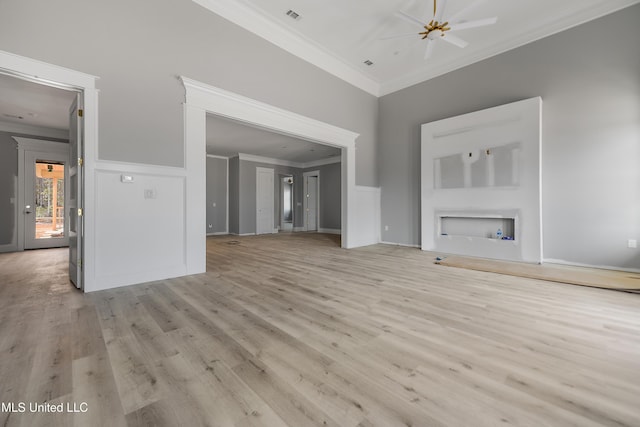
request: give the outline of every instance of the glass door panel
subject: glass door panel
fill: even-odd
[[[42,239],[59,238],[65,236],[65,227],[64,186],[65,182],[64,177],[64,165],[38,161],[36,162],[35,179],[35,207],[36,225],[35,235],[36,239]]]

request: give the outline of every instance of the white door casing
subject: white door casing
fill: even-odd
[[[256,234],[269,234],[273,233],[274,227],[274,169],[258,167],[256,167]]]
[[[35,247],[26,242],[26,236],[27,218],[29,214],[24,213],[28,204],[31,209],[35,209],[31,195],[28,202],[27,199],[26,185],[32,186],[32,183],[27,184],[27,177],[33,173],[32,169],[26,167],[28,158],[35,163],[35,159],[43,159],[47,158],[52,161],[59,159],[56,161],[68,163],[69,155],[69,145],[65,143],[14,136],[13,139],[17,142],[18,156],[18,162],[17,221],[17,245],[16,250],[21,251],[25,249],[30,249]],[[68,203],[67,192],[65,187],[65,207]],[[68,228],[68,219],[66,219],[65,227]]]
[[[193,265],[193,274],[204,271],[206,264],[206,244],[204,231],[206,222],[204,200],[205,190],[205,169],[203,155],[206,145],[206,114],[210,113],[269,129],[281,133],[336,147],[342,148],[342,205],[342,247],[347,248],[355,247],[361,239],[355,226],[356,217],[355,192],[355,141],[359,134],[228,91],[181,76],[185,89],[185,140],[187,156],[186,167],[191,180],[187,192],[190,224],[193,228],[188,237],[188,250],[193,249],[199,254],[189,258],[190,265]]]
[[[0,50],[0,72],[37,83],[60,88],[79,91],[83,100],[83,119],[84,164],[85,176],[83,188],[78,191],[85,196],[85,205],[91,208],[95,202],[95,196],[92,191],[84,192],[84,188],[93,188],[95,163],[97,159],[98,137],[98,91],[94,85],[98,77],[88,74]],[[84,291],[95,290],[95,241],[94,237],[95,221],[94,222],[95,212],[90,208],[84,218],[84,232],[83,241],[85,249],[84,254]],[[25,204],[17,204],[21,209]],[[18,215],[19,220],[23,215]]]

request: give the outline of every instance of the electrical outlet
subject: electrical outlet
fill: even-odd
[[[213,201],[212,206],[213,207],[215,208],[217,206],[215,201],[214,203]]]
[[[156,199],[157,195],[156,191],[153,189],[145,189],[144,192],[144,198],[147,199]]]
[[[629,239],[628,242],[628,248],[632,248],[633,249],[637,248],[637,240],[633,239]]]
[[[384,231],[389,231],[389,226],[387,225],[384,226]]]

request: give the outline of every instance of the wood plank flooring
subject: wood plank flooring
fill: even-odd
[[[483,258],[452,255],[436,261],[440,265],[509,275],[576,285],[602,288],[630,292],[640,292],[640,274],[626,271],[617,271],[598,268],[588,268],[548,263],[542,264],[537,264],[489,259]]]
[[[96,426],[486,426],[640,426],[640,295],[433,265],[434,255],[409,248],[379,245],[353,250],[340,249],[335,236],[298,233],[272,236],[207,238],[207,273],[83,295],[68,285],[66,250],[48,250],[0,255],[0,403],[86,403],[87,412],[57,413],[0,412],[1,426],[61,425]]]

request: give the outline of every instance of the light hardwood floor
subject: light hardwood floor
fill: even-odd
[[[84,295],[71,288],[66,275],[66,251],[48,250],[0,255],[0,402],[88,403],[86,413],[0,413],[1,426],[62,425],[95,426],[350,426],[640,426],[640,295],[533,280],[433,265],[433,255],[415,249],[380,245],[348,251],[339,248],[334,236],[305,234],[252,237],[214,237],[208,239],[208,273]]]

